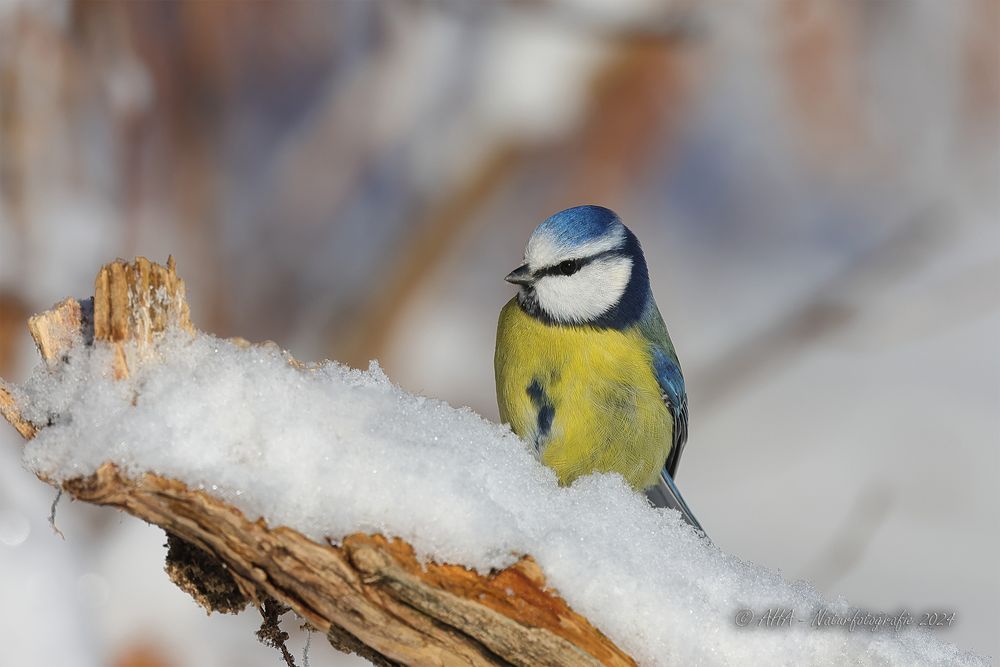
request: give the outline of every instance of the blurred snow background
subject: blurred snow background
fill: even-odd
[[[565,206],[594,202],[615,208],[644,242],[658,301],[684,363],[691,404],[691,437],[678,482],[719,546],[875,611],[955,609],[957,622],[941,636],[963,647],[998,656],[1000,463],[1000,4],[987,0],[761,0],[755,3],[556,0],[500,3],[456,2],[216,3],[42,2],[0,1],[0,375],[19,381],[35,361],[24,318],[68,295],[88,296],[98,265],[116,256],[176,257],[200,327],[223,336],[276,340],[302,359],[334,358],[362,367],[377,357],[393,382],[496,418],[491,360],[496,314],[511,292],[501,277],[517,264],[529,232],[542,218]],[[254,616],[208,618],[161,574],[163,533],[127,517],[63,503],[58,516],[65,543],[46,526],[52,494],[19,467],[15,432],[0,432],[0,637],[12,665],[274,665],[274,651],[253,643]],[[342,663],[323,641],[312,642],[312,665]]]

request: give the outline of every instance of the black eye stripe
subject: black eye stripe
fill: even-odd
[[[624,257],[627,255],[620,249],[612,249],[588,257],[566,260],[555,265],[549,266],[535,271],[533,275],[537,278],[553,275],[571,275],[577,272],[584,267],[597,260],[609,257]],[[562,266],[570,262],[575,263],[575,269],[569,273],[565,273]]]
[[[558,265],[559,273],[567,276],[575,273],[580,269],[580,264],[578,260],[565,260]]]

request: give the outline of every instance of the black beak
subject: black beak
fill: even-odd
[[[533,284],[535,280],[529,267],[529,265],[525,264],[510,272],[505,278],[506,281],[513,284],[525,286]]]

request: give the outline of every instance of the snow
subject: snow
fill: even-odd
[[[207,335],[169,332],[143,364],[131,349],[128,380],[113,380],[110,347],[76,345],[64,365],[39,367],[15,392],[31,421],[51,424],[24,448],[23,461],[32,470],[58,480],[89,474],[109,460],[134,475],[149,471],[204,489],[240,508],[249,519],[264,518],[270,526],[287,525],[317,540],[338,539],[355,532],[379,533],[408,540],[423,558],[463,564],[483,572],[511,564],[523,553],[534,556],[550,583],[576,609],[642,664],[988,664],[921,630],[814,628],[810,622],[819,609],[843,616],[851,614],[846,600],[827,601],[807,582],[787,582],[777,573],[727,554],[693,532],[672,511],[652,509],[616,475],[593,475],[565,489],[508,428],[493,424],[470,411],[407,393],[392,384],[374,362],[366,373],[330,362],[299,369],[276,347],[243,347]],[[762,614],[768,609],[793,609],[792,626],[737,628],[734,617],[740,608]]]

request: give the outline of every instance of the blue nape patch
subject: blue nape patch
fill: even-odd
[[[537,450],[541,450],[542,440],[547,436],[550,430],[554,416],[555,409],[549,398],[536,378],[526,389],[526,391],[533,404],[538,411],[537,418],[537,432],[534,443]]]
[[[572,246],[582,244],[602,236],[615,226],[622,225],[619,217],[611,210],[603,207],[592,205],[586,205],[566,209],[548,218],[538,226],[534,233],[553,237],[561,245]]]

